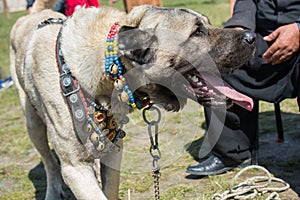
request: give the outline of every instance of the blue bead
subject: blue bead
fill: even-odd
[[[114,50],[113,46],[110,45],[106,48],[110,51],[113,51]]]
[[[105,135],[101,134],[100,135],[100,139],[103,140],[105,139]]]

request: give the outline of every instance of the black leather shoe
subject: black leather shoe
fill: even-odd
[[[189,173],[195,175],[215,175],[223,173],[230,170],[234,168],[236,166],[225,166],[223,162],[216,156],[214,155],[210,155],[206,160],[202,162],[198,165],[194,166],[189,166],[187,169],[187,173]]]

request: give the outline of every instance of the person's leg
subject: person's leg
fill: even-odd
[[[227,111],[225,123],[222,132],[218,141],[212,150],[214,154],[221,158],[225,165],[231,165],[238,164],[242,162],[251,157],[251,152],[254,141],[258,123],[258,105],[257,101],[254,101],[254,107],[251,112],[244,109],[238,106],[234,106]],[[213,126],[213,122],[209,125]]]
[[[199,175],[210,175],[219,174],[231,169],[237,166],[244,161],[251,157],[251,153],[252,145],[254,141],[258,122],[258,110],[257,101],[255,101],[254,109],[250,112],[240,107],[235,105],[230,108],[226,113],[225,119],[223,111],[210,109],[205,109],[206,114],[206,118],[208,126],[208,131],[207,136],[209,139],[211,145],[215,145],[212,148],[212,153],[206,160],[202,162],[198,165],[188,167],[187,172],[192,174]],[[219,134],[217,130],[220,128],[214,126],[220,126],[218,125],[223,122],[224,126]]]
[[[258,107],[254,105],[254,110],[250,112],[236,106],[234,106],[227,111],[225,120],[221,120],[224,118],[224,111],[214,111],[214,115],[220,115],[220,117],[211,118],[212,114],[208,108],[206,114],[208,122],[210,126],[207,133],[211,144],[216,144],[212,150],[213,154],[206,160],[199,165],[188,167],[188,172],[191,173],[203,174],[203,170],[209,170],[215,174],[226,171],[226,167],[233,167],[248,158],[250,158],[252,145],[254,140],[255,132],[257,128],[258,112]],[[252,59],[242,68],[234,71],[228,74],[222,74],[223,79],[237,90],[253,98],[270,102],[279,102],[284,99],[296,97],[300,92],[299,81],[300,72],[299,63],[300,57],[299,53],[289,60],[277,65],[266,64],[262,55],[270,45],[264,41],[262,36],[257,33],[256,44],[256,52]],[[224,124],[220,136],[220,124]]]
[[[54,7],[53,10],[59,12],[63,14],[65,14],[65,0],[61,0],[57,1],[57,2]]]

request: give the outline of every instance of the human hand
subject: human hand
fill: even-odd
[[[271,63],[275,65],[288,60],[299,50],[299,42],[300,34],[299,29],[297,23],[292,23],[294,24],[290,24],[282,26],[278,28],[273,32],[269,35],[264,37],[263,39],[268,42],[274,41],[274,42],[267,50],[263,55],[264,60],[265,59],[266,63]]]

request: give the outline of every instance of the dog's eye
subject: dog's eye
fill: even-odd
[[[200,29],[202,28],[198,27],[192,34],[191,36],[194,37],[200,37],[205,35],[204,31]]]

